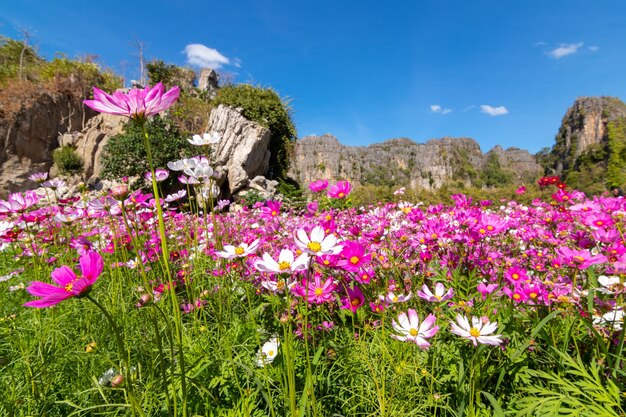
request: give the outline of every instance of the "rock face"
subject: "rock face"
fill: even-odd
[[[28,179],[31,174],[37,172],[47,172],[53,164],[52,151],[58,147],[58,135],[74,129],[81,129],[84,122],[90,119],[95,114],[84,106],[82,101],[68,93],[50,93],[44,92],[33,100],[22,104],[20,110],[9,115],[5,113],[0,120],[0,198],[5,198],[8,193],[34,188],[35,184]]]
[[[201,70],[198,80],[198,88],[201,90],[207,91],[208,95],[212,99],[216,96],[218,88],[219,75],[216,71],[210,68],[205,68]]]
[[[220,105],[212,110],[209,120],[209,131],[219,134],[222,139],[213,148],[212,160],[218,171],[224,172],[226,184],[222,184],[222,189],[226,188],[231,195],[240,191],[249,185],[250,180],[258,176],[264,176],[268,170],[270,154],[268,148],[271,135],[269,129],[247,119],[241,114],[242,110]]]
[[[101,172],[101,154],[109,138],[118,134],[122,133],[125,123],[127,119],[123,117],[105,114],[99,114],[89,120],[85,128],[79,132],[64,133],[59,136],[59,146],[73,146],[83,161],[83,174],[85,181],[92,182],[98,180]]]
[[[552,156],[555,161],[554,171],[560,175],[575,167],[577,159],[595,146],[604,147],[608,144],[608,125],[626,119],[626,104],[614,97],[579,97],[567,111],[564,117],[559,131],[555,139],[555,144],[551,151]]]
[[[394,139],[364,147],[343,146],[333,135],[327,134],[322,136],[310,136],[301,139],[295,144],[290,174],[302,184],[306,184],[314,180],[323,178],[331,180],[349,179],[355,182],[389,186],[400,185],[431,189],[440,187],[449,180],[457,180],[469,185],[478,174],[486,162],[487,155],[482,152],[478,143],[470,138],[450,138],[434,139],[422,144],[418,144],[407,138]],[[541,172],[541,168],[527,151],[515,148],[504,149],[497,147],[489,152],[496,153],[503,168],[518,173],[520,178],[535,176]]]

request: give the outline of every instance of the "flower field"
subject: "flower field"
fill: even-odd
[[[626,199],[605,197],[588,198],[550,177],[540,180],[545,195],[528,206],[514,201],[475,201],[464,195],[452,195],[449,204],[429,205],[401,200],[364,207],[350,207],[351,183],[314,182],[307,210],[297,211],[276,200],[227,211],[228,203],[218,199],[209,157],[180,160],[146,176],[152,189],[132,191],[123,183],[106,193],[83,193],[63,200],[55,194],[60,182],[37,176],[42,188],[0,200],[0,393],[0,414],[10,416],[466,416],[543,415],[625,416],[624,317],[626,254],[623,233],[626,222]],[[96,95],[99,110],[130,116],[138,123],[171,103],[177,94],[160,90],[138,90],[128,96]],[[178,172],[188,191],[164,196],[157,181]],[[195,138],[200,152],[219,138]]]

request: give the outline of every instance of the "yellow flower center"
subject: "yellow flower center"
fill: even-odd
[[[340,192],[338,195],[339,198],[343,198],[345,196],[344,192]]]
[[[584,261],[584,258],[581,256],[574,256],[573,259],[577,261],[582,262]]]
[[[283,281],[278,281],[276,284],[276,286],[278,290],[282,290],[285,286],[285,282]]]
[[[269,350],[267,354],[268,357],[270,357],[274,356],[274,352],[273,350]]]
[[[494,230],[494,227],[490,225],[488,225],[487,228],[487,230],[491,231]]]
[[[355,265],[359,262],[359,258],[357,256],[353,256],[350,258],[350,262],[354,265]]]
[[[351,304],[356,307],[357,306],[360,304],[360,300],[356,298],[354,299],[352,299]]]
[[[414,328],[412,328],[409,330],[409,334],[414,337],[418,335],[418,330]]]
[[[519,279],[519,275],[517,273],[513,273],[515,274],[512,274],[512,278],[515,280],[518,280]]]
[[[290,269],[291,265],[290,262],[286,261],[280,261],[278,264],[280,272],[285,270]]]
[[[241,255],[245,252],[244,248],[243,248],[240,246],[239,246],[234,249],[235,254],[239,256]]]
[[[72,292],[73,288],[73,282],[72,282],[68,284],[67,284],[64,289],[68,292]]]
[[[486,230],[482,228],[480,230],[479,228],[479,233],[481,234],[485,234],[486,232]]]
[[[398,302],[399,300],[399,298],[396,294],[392,299],[393,302]]]
[[[323,289],[321,288],[316,288],[314,292],[316,296],[320,296],[323,295]]]
[[[315,252],[319,252],[321,249],[321,245],[320,243],[315,241],[310,241],[307,246],[311,251]]]
[[[271,213],[272,216],[276,216],[277,214],[277,213],[274,209]]]
[[[480,330],[474,327],[472,327],[469,332],[472,337],[476,337],[476,338],[480,336],[481,335]]]

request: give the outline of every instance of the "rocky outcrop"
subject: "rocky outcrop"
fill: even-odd
[[[198,78],[198,89],[202,90],[207,92],[208,96],[212,99],[216,96],[219,85],[219,76],[217,72],[213,69],[209,68],[202,69]]]
[[[268,172],[270,153],[268,149],[271,135],[269,129],[247,119],[241,113],[241,109],[235,109],[224,105],[220,105],[212,110],[209,120],[209,131],[218,134],[221,138],[219,142],[213,146],[212,160],[218,171],[225,173],[226,184],[222,184],[222,189],[226,188],[231,195],[240,191],[249,185],[250,180],[258,176],[263,176]]]
[[[71,94],[66,92],[51,93],[43,92],[33,100],[23,103],[18,111],[9,113],[3,113],[0,119],[0,198],[5,198],[8,193],[26,190],[36,185],[27,178],[34,172],[47,172],[53,164],[52,151],[58,147],[58,135],[74,129],[81,129],[83,124],[95,114],[84,107],[82,101]]]
[[[626,104],[614,97],[579,97],[567,111],[564,117],[551,152],[552,160],[554,164],[553,168],[557,175],[561,175],[575,168],[577,160],[580,156],[595,148],[608,146],[608,124],[618,122],[626,119]]]
[[[358,183],[394,186],[399,185],[431,189],[440,187],[445,183],[452,180],[470,184],[477,178],[487,159],[487,155],[482,152],[478,143],[470,138],[448,138],[436,139],[420,144],[406,138],[394,139],[364,147],[343,146],[333,135],[327,134],[322,136],[311,136],[300,139],[294,147],[290,175],[303,184],[322,178],[333,180],[348,179]],[[497,153],[502,168],[520,173],[520,179],[537,175],[541,172],[541,168],[527,151],[515,148],[504,149],[497,147],[490,152]]]
[[[104,148],[109,138],[123,132],[124,125],[127,119],[123,117],[105,114],[99,114],[88,121],[86,128],[79,132],[64,133],[59,136],[59,146],[73,146],[83,161],[83,177],[86,182],[94,182],[99,179],[101,172],[101,156]]]

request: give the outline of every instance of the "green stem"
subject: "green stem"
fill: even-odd
[[[120,356],[122,357],[125,364],[124,377],[127,382],[127,390],[133,413],[134,416],[136,411],[142,416],[146,416],[134,397],[133,392],[132,374],[131,370],[129,353],[126,349],[120,332],[111,314],[99,303],[89,295],[85,295],[85,298],[91,302],[104,314],[112,329],[115,336]]]
[[[151,174],[153,191],[156,204],[163,263],[167,277],[173,313],[173,317],[179,350],[178,349],[181,380],[181,387],[183,400],[182,409],[183,417],[187,417],[187,396],[185,366],[184,352],[183,347],[183,337],[181,325],[181,316],[173,281],[172,275],[169,266],[169,256],[167,242],[167,237],[164,223],[163,212],[160,199],[153,161],[150,143],[146,126],[145,121],[141,124],[144,136],[144,143]]]

